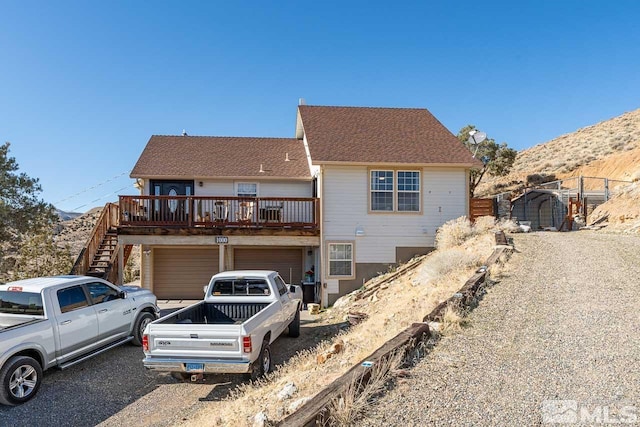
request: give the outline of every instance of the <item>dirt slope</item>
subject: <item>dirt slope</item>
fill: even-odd
[[[479,187],[478,195],[485,196],[510,191],[517,195],[526,185],[528,176],[536,174],[542,175],[546,181],[582,176],[589,177],[605,177],[611,180],[636,181],[640,178],[640,109],[619,116],[559,137],[545,143],[537,145],[519,153],[511,173],[505,177],[495,178],[490,177]],[[624,231],[640,231],[640,186],[638,182],[633,183],[611,182],[612,199],[598,208],[589,218],[590,223],[600,220],[611,225],[609,229]]]
[[[558,179],[582,175],[587,176],[604,177],[617,180],[629,180],[640,168],[640,109],[622,115],[576,131],[524,150],[519,153],[511,173],[505,177],[495,178],[490,177],[480,186],[479,193],[485,195],[516,189],[523,186],[528,175],[535,174],[553,175]]]

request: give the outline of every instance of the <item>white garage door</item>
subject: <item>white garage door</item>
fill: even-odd
[[[219,271],[219,253],[217,247],[209,248],[176,248],[154,248],[154,259],[153,290],[158,299],[203,299],[203,286],[207,285],[212,275]]]
[[[234,262],[236,270],[273,270],[278,272],[287,283],[301,283],[303,275],[302,258],[303,250],[300,248],[274,248],[264,249],[242,248],[236,248],[234,251]]]

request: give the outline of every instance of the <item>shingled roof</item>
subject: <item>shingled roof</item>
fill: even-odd
[[[302,105],[298,107],[303,129],[306,135],[311,156],[314,163],[342,162],[347,163],[384,163],[482,166],[481,162],[474,158],[467,148],[426,109],[314,106]]]
[[[264,178],[288,178],[311,179],[310,173],[303,143],[297,139],[289,138],[220,137],[194,136],[163,136],[155,135],[151,137],[131,173],[131,177],[136,178],[150,177],[219,178],[257,177]],[[288,155],[289,161],[285,161]]]

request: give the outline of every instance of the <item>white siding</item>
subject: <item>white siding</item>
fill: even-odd
[[[258,182],[258,197],[312,197],[312,183],[309,181],[264,181],[247,179],[245,180],[231,180],[203,181],[203,186],[199,188],[197,179],[196,182],[195,194],[199,196],[235,196],[235,182]]]
[[[204,180],[194,179],[194,191],[196,196],[235,196],[235,184],[238,182],[257,182],[259,190],[258,197],[291,197],[295,198],[302,197],[312,197],[312,183],[310,180],[306,181],[266,180],[253,179],[233,180]],[[150,195],[149,179],[145,179],[143,195]],[[199,182],[203,183],[202,187],[199,186]]]
[[[464,169],[423,168],[421,180],[422,184],[421,195],[422,213],[368,213],[369,169],[365,166],[325,166],[322,177],[323,183],[323,241],[344,240],[356,240],[355,254],[357,263],[394,263],[396,259],[396,247],[434,247],[435,230],[445,222],[466,214],[466,182]],[[364,236],[355,237],[355,230],[358,225],[364,229]]]

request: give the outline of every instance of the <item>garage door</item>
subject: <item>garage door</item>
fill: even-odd
[[[203,299],[203,286],[207,285],[212,275],[218,272],[219,259],[218,248],[154,248],[154,258],[153,291],[159,299]]]
[[[258,270],[274,270],[278,272],[287,283],[301,283],[303,275],[302,266],[302,254],[303,252],[301,248],[276,248],[262,249],[236,248],[234,252],[234,259],[235,269],[240,270],[245,270],[249,269]]]

